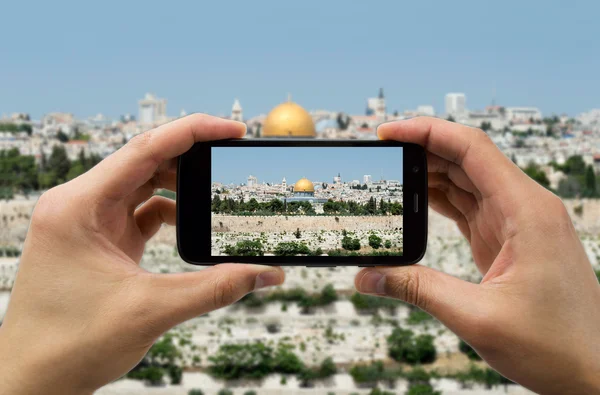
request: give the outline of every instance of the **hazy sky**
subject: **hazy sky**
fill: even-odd
[[[308,109],[328,109],[362,114],[368,97],[376,95],[380,86],[384,87],[390,111],[415,108],[419,104],[431,104],[443,112],[443,96],[450,91],[466,92],[468,108],[482,108],[491,102],[494,88],[498,104],[520,106],[539,106],[545,114],[564,112],[573,115],[600,105],[600,22],[600,1],[511,0],[507,1],[316,1],[110,1],[57,1],[9,1],[0,6],[2,21],[0,25],[0,113],[28,112],[37,118],[49,111],[67,111],[83,118],[100,112],[113,118],[128,112],[137,115],[137,101],[148,91],[168,99],[168,114],[177,115],[181,109],[228,115],[234,98],[238,96],[247,116],[265,113],[292,93],[294,100]]]
[[[401,147],[383,147],[379,148],[369,147],[212,147],[212,182],[233,183],[238,184],[247,182],[248,175],[256,176],[260,182],[280,183],[284,176],[291,185],[304,176],[312,181],[332,182],[334,176],[340,173],[343,181],[359,180],[362,184],[364,174],[372,175],[373,180],[380,180],[382,175],[386,179],[398,180],[402,183],[403,169],[403,155]]]

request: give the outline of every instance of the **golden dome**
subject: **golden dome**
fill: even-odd
[[[314,192],[314,187],[313,183],[309,180],[305,178],[304,178],[299,179],[294,186],[293,192]]]
[[[302,107],[295,103],[288,101],[277,106],[269,113],[264,122],[262,129],[262,137],[284,137],[288,136],[303,137],[315,137],[316,134],[313,120],[309,113]]]

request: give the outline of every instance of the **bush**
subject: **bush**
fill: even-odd
[[[264,377],[273,372],[273,350],[269,347],[260,342],[249,344],[228,344],[222,345],[214,356],[208,357],[212,364],[209,368],[209,371],[214,377],[227,380],[244,378],[259,379]]]
[[[344,236],[342,240],[342,248],[349,251],[355,251],[360,250],[361,246],[360,244],[360,240],[357,238],[352,238],[348,236]]]
[[[204,395],[204,392],[202,390],[198,389],[192,389],[188,391],[188,395]]]
[[[465,342],[461,339],[459,343],[459,350],[463,353],[471,360],[482,360],[482,359],[470,345]]]
[[[311,253],[311,252],[307,245],[303,243],[297,242],[281,242],[275,247],[274,254],[277,256],[284,256],[307,255]]]
[[[321,247],[318,247],[318,248],[312,251],[310,251],[309,255],[312,256],[319,256],[323,255],[323,251]]]
[[[302,372],[305,368],[303,363],[300,359],[292,350],[293,346],[286,344],[280,344],[275,354],[274,358],[273,365],[275,369],[278,373],[287,374],[297,374]]]
[[[251,390],[244,392],[244,395],[257,395],[256,391],[252,390]]]
[[[497,385],[504,384],[509,384],[513,382],[504,377],[497,372],[489,368],[481,369],[472,364],[469,371],[456,374],[455,377],[459,382],[463,383],[477,383],[484,384],[488,390]]]
[[[384,371],[384,367],[382,361],[376,361],[368,365],[356,365],[351,368],[349,372],[352,377],[356,383],[375,383],[383,377]]]
[[[226,388],[224,388],[218,391],[217,395],[233,395],[233,391],[230,390]]]
[[[294,236],[298,239],[302,238],[301,237],[301,233],[299,228],[296,228],[298,229],[294,232]]]
[[[173,385],[177,385],[181,384],[183,370],[180,366],[172,365],[168,367],[168,374],[171,380],[171,384]]]
[[[411,364],[428,363],[435,361],[437,353],[433,341],[432,335],[423,335],[415,336],[412,331],[400,328],[396,328],[388,338],[389,353],[390,357],[397,361]]]
[[[377,249],[381,247],[382,243],[382,239],[378,236],[374,234],[371,234],[368,239],[369,247],[370,245],[373,249]]]
[[[384,244],[385,248],[387,248],[388,249],[392,247],[392,244],[390,240],[386,240]]]
[[[264,256],[263,245],[258,241],[242,240],[235,245],[235,247],[230,245],[224,247],[223,251],[226,255],[233,256]]]
[[[322,361],[322,362],[319,368],[318,373],[318,377],[321,378],[327,378],[332,376],[336,374],[337,372],[337,368],[335,364],[332,359],[329,357]]]

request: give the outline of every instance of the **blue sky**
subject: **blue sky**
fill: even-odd
[[[545,114],[565,112],[573,115],[600,105],[599,1],[410,1],[251,1],[180,2],[176,1],[110,1],[95,2],[59,1],[15,1],[2,3],[0,12],[3,16],[0,29],[0,114],[23,110],[37,117],[49,111],[69,111],[82,118],[101,112],[114,118],[126,112],[137,114],[137,102],[148,90],[168,99],[168,114],[177,115],[181,109],[218,114],[229,113],[234,98],[238,96],[248,116],[267,112],[291,93],[294,100],[308,109],[330,109],[362,114],[367,97],[376,95],[380,86],[384,86],[390,111],[415,108],[419,104],[433,104],[441,112],[445,93],[455,91],[466,92],[468,108],[482,108],[491,102],[494,88],[499,105],[539,106]]]
[[[249,175],[257,177],[259,182],[280,183],[284,176],[290,185],[304,176],[312,181],[332,182],[334,176],[340,173],[343,181],[351,181],[357,179],[362,183],[364,174],[372,175],[373,180],[379,180],[383,174],[384,179],[398,180],[402,183],[403,169],[403,155],[401,147],[267,147],[212,147],[212,180],[216,182],[241,184],[246,182]]]

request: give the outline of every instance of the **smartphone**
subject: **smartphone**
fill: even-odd
[[[189,151],[179,157],[177,187],[177,247],[182,260],[192,264],[207,265],[230,262],[276,265],[339,266],[409,265],[418,262],[425,253],[427,237],[427,170],[426,155],[422,146],[391,141],[259,139],[238,139],[196,143]]]

